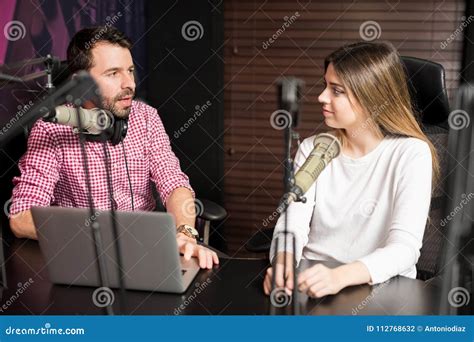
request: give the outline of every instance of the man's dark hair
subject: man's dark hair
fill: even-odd
[[[70,74],[75,73],[80,70],[88,70],[93,66],[92,55],[92,48],[98,43],[104,42],[120,46],[131,50],[132,46],[131,40],[122,32],[112,26],[97,26],[83,29],[77,32],[70,41],[67,51],[67,61]]]

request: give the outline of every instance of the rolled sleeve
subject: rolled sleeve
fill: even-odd
[[[175,189],[183,187],[189,189],[194,197],[195,194],[190,184],[188,176],[181,170],[179,160],[172,151],[169,139],[161,120],[156,110],[153,110],[149,115],[147,128],[149,140],[150,167],[151,179],[155,184],[162,202],[165,206],[169,196]]]
[[[47,124],[40,119],[34,126],[31,132],[28,140],[27,151],[20,160],[19,164],[20,176],[13,179],[13,184],[12,201],[9,212],[10,217],[24,210],[28,210],[33,206],[49,206],[54,199],[54,191],[55,185],[59,179],[60,157],[56,142],[53,140],[53,136],[47,129]]]

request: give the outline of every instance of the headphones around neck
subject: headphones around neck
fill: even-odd
[[[99,135],[90,134],[86,134],[85,137],[86,141],[99,142],[103,142],[109,140],[113,146],[117,145],[123,141],[126,135],[128,128],[128,118],[118,118],[113,115],[114,121],[112,126],[103,132]],[[128,180],[130,190],[131,200],[131,208],[133,212],[135,209],[133,191],[130,175],[124,144],[122,142],[122,148]],[[104,146],[105,150],[108,149]],[[107,151],[106,154],[107,157]]]
[[[86,140],[95,142],[100,141],[105,141],[109,140],[112,145],[116,145],[122,142],[127,134],[128,126],[128,118],[124,119],[122,118],[118,118],[114,116],[114,124],[108,129],[103,132],[103,134],[98,135],[86,134]]]

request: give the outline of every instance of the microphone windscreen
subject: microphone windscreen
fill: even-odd
[[[341,145],[338,139],[334,136],[328,133],[323,133],[316,136],[314,140],[314,148],[302,166],[295,175],[295,184],[302,190],[302,194],[306,193],[311,186],[316,180],[320,174],[332,159],[336,158],[341,152]]]

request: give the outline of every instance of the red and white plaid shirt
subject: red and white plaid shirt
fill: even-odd
[[[65,207],[88,207],[87,191],[81,149],[78,135],[74,134],[71,127],[38,120],[34,126],[29,137],[27,151],[22,157],[18,166],[22,175],[13,179],[14,185],[10,215],[29,209],[33,206],[44,206],[55,205]],[[125,149],[133,192],[134,206],[135,210],[151,211],[155,208],[150,179],[155,185],[164,205],[173,190],[180,187],[186,187],[194,193],[190,185],[188,177],[181,171],[179,162],[171,148],[169,140],[156,109],[138,101],[133,101],[129,119],[128,132],[123,142]],[[95,208],[104,210],[110,209],[103,146],[102,142],[84,142],[88,160],[92,194]],[[131,210],[131,196],[123,152],[121,144],[113,146],[109,141],[106,146],[109,150],[115,206],[116,210]]]

